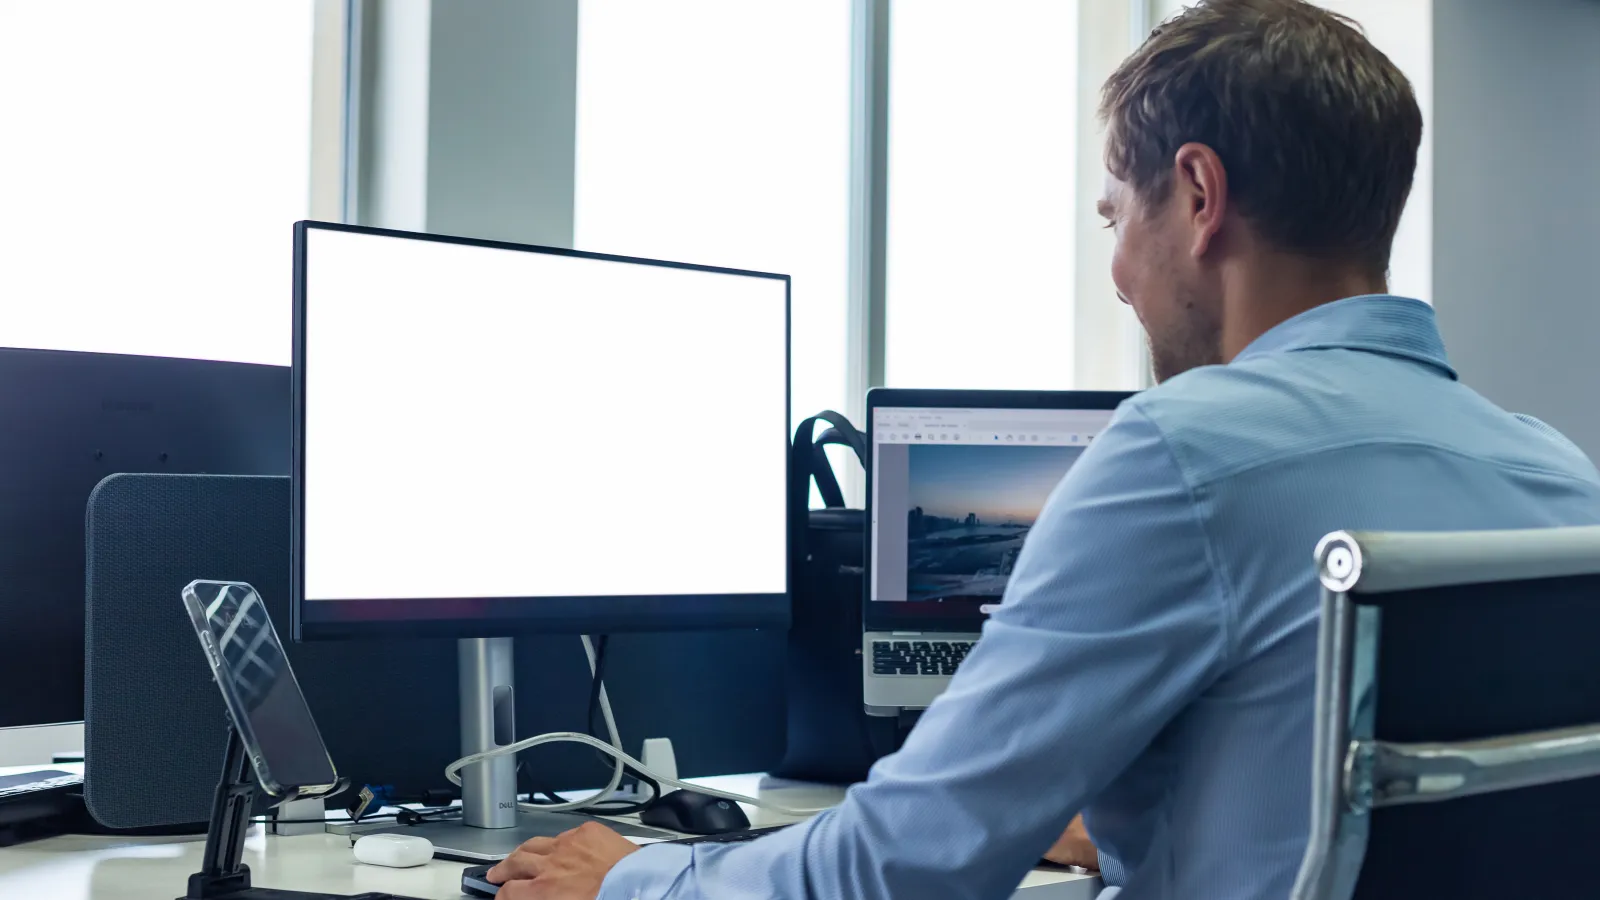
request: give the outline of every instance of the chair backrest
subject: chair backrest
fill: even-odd
[[[1328,535],[1316,550],[1324,593],[1319,650],[1311,841],[1294,894],[1296,900],[1408,897],[1599,896],[1600,776],[1600,526],[1505,532]]]

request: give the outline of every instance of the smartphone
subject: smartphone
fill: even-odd
[[[267,611],[257,591],[247,583],[196,580],[184,588],[182,596],[225,703],[261,787],[268,795],[284,799],[323,796],[339,788],[338,776]]]

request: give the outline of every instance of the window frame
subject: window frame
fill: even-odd
[[[1073,167],[1077,189],[1072,215],[1078,218],[1074,241],[1075,271],[1072,293],[1073,314],[1074,374],[1071,390],[1142,389],[1153,384],[1143,331],[1132,312],[1119,303],[1109,275],[1113,239],[1101,229],[1094,203],[1104,182],[1103,135],[1096,113],[1101,85],[1122,60],[1144,41],[1164,5],[1163,0],[1078,0],[1078,113]],[[848,415],[854,421],[864,421],[866,390],[885,385],[887,182],[890,80],[889,52],[894,0],[857,0],[856,65],[852,85],[858,98],[854,139],[861,150],[851,178],[860,182],[860,226],[852,228],[852,258],[862,262],[855,266],[848,332],[852,337],[848,383],[853,387]]]

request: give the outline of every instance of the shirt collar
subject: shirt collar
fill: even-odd
[[[1238,354],[1235,361],[1272,353],[1318,349],[1347,349],[1378,353],[1414,360],[1436,368],[1452,379],[1459,378],[1448,360],[1432,307],[1420,301],[1391,295],[1361,295],[1323,304],[1282,322],[1259,337]]]

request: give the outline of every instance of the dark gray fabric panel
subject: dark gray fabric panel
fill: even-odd
[[[86,689],[87,802],[96,819],[113,828],[132,828],[205,821],[227,738],[224,711],[179,598],[182,587],[195,578],[248,581],[260,591],[281,634],[289,634],[289,480],[269,477],[127,475],[108,478],[92,497],[88,517]],[[776,631],[624,635],[613,640],[607,683],[624,740],[633,753],[645,737],[673,737],[681,770],[686,775],[766,770],[782,755],[784,635]],[[443,766],[458,755],[456,643],[452,638],[290,644],[288,653],[339,770],[355,783],[387,783],[405,792],[444,786]],[[588,681],[581,645],[573,636],[541,635],[517,639],[517,735],[583,728]],[[601,783],[606,772],[589,750],[544,747],[523,756],[543,785],[564,789]]]

